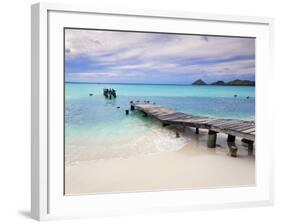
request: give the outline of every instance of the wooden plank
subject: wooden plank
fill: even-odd
[[[191,118],[195,116],[189,115],[186,114],[185,117],[185,119]]]
[[[173,114],[176,112],[172,111],[148,111],[149,113],[154,114],[159,116],[162,115]]]
[[[198,119],[197,121],[197,119],[193,122],[196,123],[200,124],[204,124],[208,125],[210,120],[211,119],[207,119],[206,118],[202,119]]]
[[[238,131],[241,130],[245,130],[253,127],[253,125],[249,124],[241,124],[239,125],[228,127],[228,129],[234,129]]]
[[[216,125],[221,127],[223,128],[227,128],[235,125],[241,124],[242,123],[238,120],[230,120],[232,121],[228,121],[222,124]],[[215,124],[214,126],[216,126]]]
[[[222,127],[218,126],[216,127],[223,129],[221,130],[226,129],[236,130],[247,127],[253,127],[248,125],[248,124],[239,123],[241,124],[233,125],[232,125],[228,127]]]
[[[218,121],[215,121],[210,123],[210,125],[215,126],[224,125],[222,124],[226,124],[230,121],[226,120],[222,120]]]
[[[245,133],[250,133],[255,132],[255,128],[256,127],[252,128],[242,131]]]
[[[193,116],[189,117],[184,120],[192,121],[193,119],[195,121],[196,120],[209,119],[207,117]]]
[[[203,120],[198,122],[211,123],[209,122],[213,119],[209,118],[203,118],[201,119]]]
[[[247,125],[247,126],[235,129],[237,130],[235,131],[243,131],[253,128],[253,125]]]
[[[218,123],[221,122],[225,122],[225,119],[213,119],[213,120],[210,124]]]
[[[175,113],[171,114],[158,116],[159,119],[164,120],[170,120],[182,117],[185,117],[186,115],[182,113]]]
[[[205,120],[196,120],[196,123],[195,120],[185,119],[175,119],[177,120],[173,120],[172,122],[180,124],[187,126],[201,128],[208,129],[210,128],[210,124],[209,126],[207,120],[203,119]]]
[[[150,112],[152,111],[148,111],[148,113],[153,114],[153,115],[158,117],[161,116],[174,114],[174,112],[165,112],[161,111],[163,112],[157,111],[159,112],[154,111]]]

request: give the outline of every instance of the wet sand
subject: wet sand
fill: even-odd
[[[220,133],[218,136],[216,149],[210,149],[206,147],[207,137],[207,132],[201,130],[199,135],[194,134],[194,129],[186,129],[185,133],[181,133],[181,138],[185,138],[185,135],[192,136],[186,145],[178,151],[172,152],[161,152],[153,154],[134,156],[127,158],[118,158],[83,161],[73,164],[66,165],[65,170],[65,191],[66,195],[105,193],[120,192],[153,191],[164,190],[209,188],[243,186],[255,185],[255,156],[248,156],[246,147],[239,138],[235,141],[238,147],[238,157],[235,158],[228,155],[228,147],[226,141],[226,135]]]

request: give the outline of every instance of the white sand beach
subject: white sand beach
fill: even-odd
[[[185,138],[185,135],[192,136],[184,147],[177,151],[167,152],[161,152],[153,154],[145,154],[123,158],[117,158],[93,160],[77,162],[73,164],[67,164],[65,168],[65,191],[66,195],[88,194],[118,192],[154,191],[163,190],[188,189],[242,186],[255,185],[255,155],[248,156],[247,150],[247,146],[241,143],[241,139],[237,138],[236,143],[238,147],[238,157],[235,158],[228,155],[228,147],[226,141],[226,135],[218,133],[217,146],[214,150],[206,147],[207,132],[201,130],[199,135],[194,134],[194,129],[187,129],[184,134],[181,132],[181,138]]]

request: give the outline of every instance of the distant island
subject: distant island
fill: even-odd
[[[196,81],[191,84],[193,85],[207,85],[203,80],[200,79],[196,80]]]
[[[239,80],[239,79],[227,82],[222,81],[218,81],[208,84],[201,79],[199,79],[197,80],[191,84],[194,85],[212,85],[229,86],[255,86],[255,81],[245,80]]]

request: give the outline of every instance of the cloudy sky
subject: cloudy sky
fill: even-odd
[[[244,79],[255,80],[255,40],[251,38],[216,37],[212,36],[167,34],[132,32],[104,31],[93,30],[65,29],[65,76],[67,82],[121,83],[138,83],[181,84],[189,84],[198,79],[202,79],[207,82],[211,82],[220,80],[227,81],[238,79]]]

